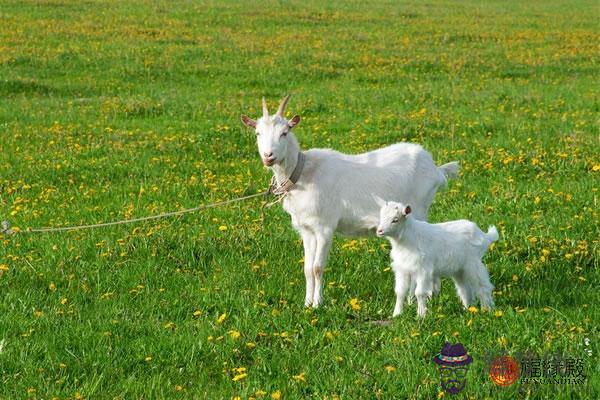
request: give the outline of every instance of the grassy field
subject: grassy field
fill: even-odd
[[[254,134],[241,126],[240,113],[258,117],[262,95],[274,106],[287,92],[293,95],[288,111],[304,118],[295,132],[304,148],[330,147],[353,154],[404,140],[422,143],[439,163],[457,160],[462,164],[461,177],[437,195],[429,216],[432,222],[469,217],[483,227],[496,223],[502,236],[486,257],[495,288],[496,312],[462,311],[450,281],[444,281],[441,295],[431,300],[428,317],[418,321],[414,305],[386,327],[371,322],[389,318],[395,301],[386,241],[337,237],[326,272],[325,307],[305,310],[301,243],[282,207],[271,207],[261,221],[260,199],[173,219],[104,229],[54,234],[0,235],[0,399],[303,399],[445,399],[432,358],[446,341],[463,343],[474,359],[462,397],[473,399],[590,399],[600,397],[598,188],[600,180],[599,97],[599,7],[597,1],[419,1],[337,2],[327,5],[312,0],[281,2],[0,0],[0,216],[19,228],[70,225],[139,217],[255,193],[267,187],[270,177],[257,156]],[[560,352],[583,361],[586,384],[495,386],[489,378],[486,356],[527,352],[539,354]]]

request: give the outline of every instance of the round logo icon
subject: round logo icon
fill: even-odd
[[[496,385],[501,386],[508,386],[514,383],[517,379],[519,375],[520,370],[519,365],[516,360],[509,356],[501,356],[494,359],[491,365],[489,375],[491,379]]]

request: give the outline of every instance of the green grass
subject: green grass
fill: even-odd
[[[424,320],[417,320],[414,305],[387,327],[369,322],[390,317],[395,299],[386,242],[337,237],[326,272],[325,306],[317,310],[303,309],[302,246],[281,206],[271,207],[262,223],[259,200],[153,223],[59,234],[28,234],[0,237],[0,399],[272,398],[365,399],[433,399],[441,390],[432,358],[446,341],[461,341],[474,359],[463,394],[472,399],[596,398],[600,397],[598,269],[599,96],[598,5],[595,1],[418,1],[340,2],[326,6],[316,1],[265,2],[37,1],[0,1],[0,215],[20,228],[68,225],[138,217],[235,197],[265,189],[270,177],[259,161],[253,135],[241,126],[239,114],[258,115],[262,95],[274,106],[287,93],[293,94],[289,110],[304,117],[296,132],[303,148],[330,147],[347,152],[360,152],[404,140],[422,143],[439,163],[460,160],[462,176],[437,196],[430,213],[433,222],[469,217],[480,225],[497,224],[502,239],[486,256],[500,313],[464,312],[447,280]],[[584,360],[586,385],[495,386],[489,378],[485,355],[558,352]],[[359,299],[360,310],[351,309],[350,299]]]

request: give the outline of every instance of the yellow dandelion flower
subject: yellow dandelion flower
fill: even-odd
[[[173,329],[175,328],[175,324],[173,322],[170,321],[168,322],[164,325],[165,330],[166,329]]]
[[[241,335],[240,331],[232,330],[228,332],[229,336],[233,339],[238,339]]]
[[[245,344],[247,348],[252,349],[256,347],[256,344],[252,342],[249,342]]]
[[[175,391],[180,392],[184,389],[183,388],[181,385],[175,385]]]
[[[267,394],[267,392],[263,390],[259,389],[255,391],[255,395],[258,397],[262,397]]]
[[[48,285],[49,290],[54,291],[56,290],[56,286],[54,282],[50,282],[49,287]]]
[[[358,299],[356,298],[352,298],[349,302],[353,310],[357,311],[361,309],[361,306]]]
[[[6,264],[0,264],[0,271],[8,271],[9,269],[8,265]]]
[[[152,361],[153,358],[150,356],[148,356],[144,358],[144,361],[148,362]]]
[[[495,316],[496,317],[501,317],[503,316],[503,312],[499,310],[497,310],[497,312],[496,310],[494,314]]]
[[[272,392],[271,395],[271,399],[274,400],[281,400],[282,396],[281,397],[281,393],[278,389],[278,391]]]
[[[225,313],[224,313],[220,315],[217,320],[217,324],[222,324],[225,320],[227,318],[227,314]]]
[[[228,228],[226,227],[228,226],[222,225],[220,226],[219,226],[218,230],[221,231],[227,231]]]
[[[191,314],[195,317],[200,317],[198,316],[202,315],[202,311],[198,310],[196,310]]]
[[[544,313],[545,311],[546,313],[551,311],[552,310],[548,307],[544,307],[543,309]]]
[[[478,311],[479,311],[477,307],[473,306],[470,306],[468,309],[469,312],[474,313],[478,313]]]
[[[390,365],[386,365],[384,366],[385,370],[389,373],[392,373],[396,371],[396,368]]]
[[[306,382],[305,373],[306,372],[301,372],[300,374],[292,376],[292,378],[298,382]]]
[[[232,379],[234,382],[239,381],[247,377],[247,373],[243,372],[245,373],[242,373],[235,375]]]

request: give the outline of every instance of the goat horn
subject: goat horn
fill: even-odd
[[[263,117],[267,118],[269,114],[268,111],[267,104],[265,99],[263,96],[262,101]]]
[[[284,117],[284,115],[285,109],[290,98],[290,95],[287,95],[282,101],[278,108],[277,115]]]

